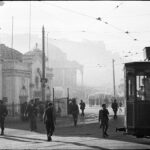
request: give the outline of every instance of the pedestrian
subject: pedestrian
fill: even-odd
[[[114,119],[117,119],[117,114],[118,108],[118,104],[115,98],[114,101],[111,106],[113,110],[114,114]]]
[[[5,106],[4,101],[0,100],[0,121],[1,131],[1,135],[4,135],[4,127],[5,117],[7,116],[8,112],[6,105]]]
[[[108,135],[107,133],[108,127],[109,116],[108,118],[109,112],[107,108],[106,109],[106,104],[102,104],[102,108],[103,109],[99,110],[99,116],[100,128],[102,128],[102,133],[103,137],[107,137]]]
[[[60,117],[61,115],[61,113],[62,111],[60,106],[58,106],[58,110],[57,113]]]
[[[40,121],[43,121],[44,108],[44,106],[43,102],[40,102],[39,105],[39,115]]]
[[[30,130],[32,131],[36,131],[37,129],[37,109],[34,103],[34,98],[33,100],[32,98],[27,106],[25,113],[25,116],[28,116],[30,124]]]
[[[27,102],[23,102],[25,103],[20,104],[20,108],[21,118],[22,121],[27,121],[27,119],[25,115],[24,116],[27,106]]]
[[[75,128],[77,125],[78,118],[79,112],[79,108],[77,104],[76,103],[76,99],[74,98],[72,102],[73,102],[72,107],[72,111],[71,109],[74,123]]]
[[[119,107],[119,111],[121,114],[122,110],[122,102],[120,100]]]
[[[72,104],[73,106],[72,100],[69,100],[68,109],[68,114],[72,114]]]
[[[99,111],[99,127],[102,128],[102,120],[103,110],[101,108]]]
[[[84,116],[85,102],[84,104],[83,100],[81,100],[80,105],[81,112],[81,116]]]
[[[52,141],[51,135],[52,136],[55,129],[55,115],[53,105],[50,101],[48,105],[48,106],[45,110],[43,118],[44,118],[44,123],[46,128],[47,134],[47,139],[48,141]]]

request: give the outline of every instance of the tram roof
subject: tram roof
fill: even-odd
[[[141,61],[137,62],[131,62],[125,63],[125,67],[138,68],[149,68],[150,70],[150,61]]]

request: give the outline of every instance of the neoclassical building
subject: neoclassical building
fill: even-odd
[[[33,50],[23,54],[16,50],[10,48],[3,44],[0,44],[0,99],[7,98],[8,104],[11,105],[17,105],[29,100],[33,98],[39,98],[41,101],[41,85],[42,65],[42,52],[36,44],[35,48]],[[46,59],[46,77],[48,81],[45,88],[45,99],[47,100],[52,99],[52,88],[56,89],[55,90],[55,97],[62,97],[66,96],[67,92],[67,88],[69,88],[70,96],[76,96],[78,87],[77,84],[77,72],[79,69],[81,76],[81,80],[82,78],[81,84],[83,81],[83,66],[74,61],[68,61],[65,53],[64,53],[58,48],[52,45],[51,45],[49,53],[50,53],[50,57]],[[15,107],[14,113],[17,113],[19,111],[19,107]]]
[[[0,94],[0,98],[7,98],[8,103],[10,106],[12,105],[16,106],[14,112],[15,113],[19,112],[19,105],[17,104],[20,104],[33,98],[37,98],[41,99],[41,85],[40,78],[41,80],[42,60],[42,51],[37,48],[30,52],[23,54],[16,50],[12,49],[8,47],[1,43],[0,48],[0,90],[1,88]],[[50,99],[51,95],[50,96],[51,92],[50,91],[52,83],[51,84],[52,78],[53,76],[52,71],[50,68],[46,68],[46,79],[47,77],[48,81],[46,84],[46,99]]]
[[[51,68],[53,68],[53,75],[54,73],[53,82],[53,86],[55,89],[55,96],[58,97],[65,97],[67,94],[67,88],[69,88],[69,93],[70,97],[78,97],[79,92],[77,91],[80,90],[81,92],[80,88],[82,85],[83,87],[83,66],[77,62],[75,61],[71,61],[67,59],[67,57],[66,53],[62,52],[61,49],[60,49],[54,45],[50,44],[49,47],[50,47],[48,51],[49,59],[48,63]],[[80,78],[80,86],[77,83],[77,73],[79,74]]]

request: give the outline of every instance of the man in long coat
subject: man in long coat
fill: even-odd
[[[74,122],[74,125],[76,128],[78,119],[79,112],[79,108],[76,102],[76,99],[73,99],[72,110],[71,110]]]
[[[114,114],[114,119],[117,119],[117,114],[118,108],[118,104],[115,98],[114,101],[111,106],[113,110]]]
[[[8,112],[8,111],[5,105],[4,104],[4,103],[1,99],[0,101],[0,121],[1,131],[1,135],[4,135],[4,125],[5,117],[7,116]]]
[[[30,130],[32,131],[36,131],[37,129],[37,120],[36,122],[37,116],[37,109],[34,103],[34,101],[32,98],[27,106],[25,113],[28,117],[29,118],[30,126]]]
[[[48,106],[45,111],[44,114],[44,121],[47,133],[47,139],[48,141],[52,141],[51,135],[52,136],[55,129],[55,114],[54,110],[53,105],[50,101],[48,105]]]

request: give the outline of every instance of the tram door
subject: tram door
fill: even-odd
[[[131,130],[128,132],[132,132],[133,128],[134,130],[135,122],[135,75],[133,71],[129,71],[127,74],[126,81],[126,125],[128,129],[129,130]]]
[[[136,102],[137,100],[136,105],[136,130],[137,134],[144,135],[150,135],[150,116],[149,118],[150,112],[150,75],[149,71],[144,70],[143,72],[137,72],[136,77]]]

